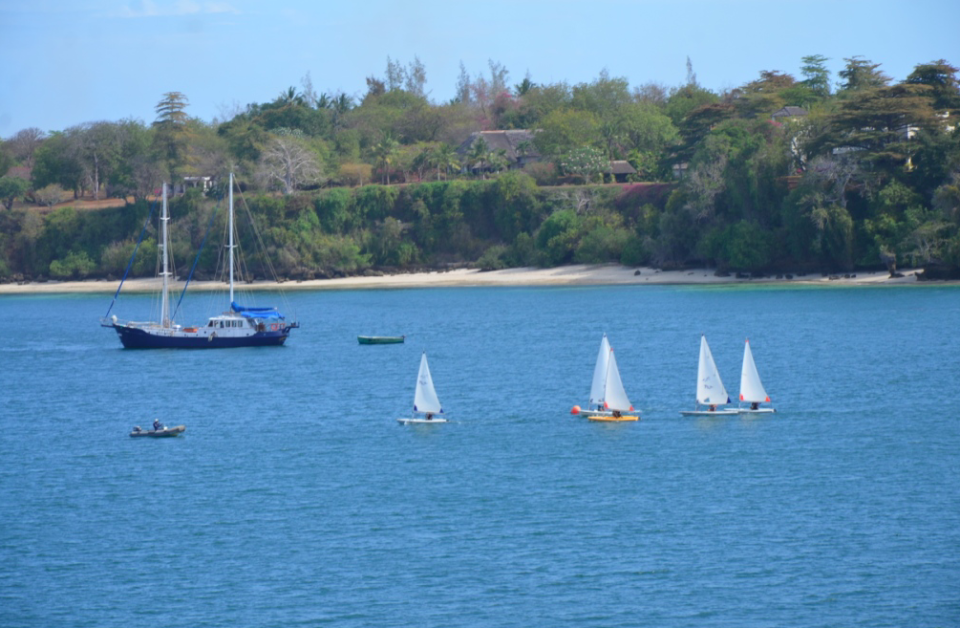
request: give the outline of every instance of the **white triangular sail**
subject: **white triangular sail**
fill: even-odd
[[[749,340],[746,340],[741,375],[741,382],[739,399],[743,402],[754,403],[770,402],[770,399],[765,390],[760,379],[750,347]]]
[[[632,405],[627,397],[619,372],[613,350],[610,348],[608,358],[607,371],[605,381],[605,388],[604,399],[608,410],[615,411],[624,412],[633,410]]]
[[[414,404],[414,411],[424,413],[442,413],[442,408],[440,402],[436,393],[427,360],[425,351],[422,355],[415,391]]]
[[[697,390],[697,403],[704,405],[722,405],[730,402],[728,394],[722,382],[710,349],[704,336],[702,336],[699,356]]]
[[[606,335],[604,333],[601,343],[594,371],[590,394],[589,408],[602,407],[605,399],[605,383],[607,376],[609,358],[611,354],[610,346]]]

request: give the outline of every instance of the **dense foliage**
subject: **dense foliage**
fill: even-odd
[[[388,59],[386,78],[369,77],[366,95],[316,94],[308,74],[300,91],[290,87],[270,103],[256,104],[209,124],[190,117],[188,97],[175,91],[162,96],[151,126],[134,120],[88,123],[48,134],[35,129],[22,130],[0,145],[0,278],[54,278],[116,277],[124,272],[162,180],[180,182],[212,176],[211,190],[181,189],[171,203],[173,252],[180,275],[187,273],[208,230],[222,228],[223,174],[237,172],[243,208],[253,215],[260,231],[240,236],[246,248],[262,241],[270,263],[282,277],[319,277],[361,273],[373,268],[409,268],[469,263],[487,269],[524,265],[611,262],[677,267],[702,264],[736,272],[837,271],[936,263],[960,267],[960,91],[956,68],[941,60],[918,65],[904,81],[894,84],[872,61],[851,57],[832,88],[823,56],[803,57],[802,78],[766,70],[755,81],[721,94],[700,87],[690,69],[687,84],[672,89],[650,84],[631,89],[626,80],[602,74],[590,84],[537,84],[529,78],[510,88],[506,69],[491,61],[488,76],[461,73],[454,101],[434,104],[425,95],[426,72],[419,60],[405,66]],[[507,150],[464,141],[475,131],[533,129],[532,140]],[[149,225],[132,273],[146,276],[155,272],[156,227]],[[630,181],[614,183],[607,164],[624,159],[636,170]],[[216,246],[198,260],[198,276],[214,276],[219,260]],[[85,209],[80,201],[123,198],[121,207]],[[265,277],[264,265],[248,272]]]

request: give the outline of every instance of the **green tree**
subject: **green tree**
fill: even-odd
[[[907,78],[905,82],[909,84],[926,85],[931,88],[930,95],[933,100],[932,106],[937,111],[947,111],[954,115],[960,110],[960,83],[957,78],[958,68],[948,64],[945,60],[941,59],[925,64],[918,64]]]
[[[805,77],[803,84],[813,92],[818,98],[824,99],[830,96],[830,72],[826,65],[828,58],[818,54],[802,57],[801,74]]]
[[[536,240],[537,247],[545,256],[548,264],[555,266],[567,263],[572,261],[578,240],[579,230],[579,219],[575,211],[567,209],[555,212],[543,223],[537,233]]]
[[[690,112],[682,121],[678,128],[680,139],[672,153],[670,161],[675,164],[682,164],[690,161],[701,143],[711,130],[723,122],[735,116],[734,106],[723,102],[704,105]]]
[[[747,117],[768,116],[787,104],[799,104],[794,102],[788,103],[783,96],[784,92],[792,91],[796,92],[796,81],[791,75],[773,71],[760,71],[760,78],[745,85],[738,90],[738,97],[735,101],[735,106],[741,117]]]
[[[536,184],[532,177],[517,171],[510,171],[497,178],[486,202],[494,206],[494,221],[500,238],[507,242],[513,242],[522,233],[532,233],[541,221],[541,208]]]
[[[675,125],[680,127],[687,116],[703,106],[717,103],[721,100],[716,94],[695,84],[688,84],[672,91],[667,100],[665,108],[665,112]]]
[[[850,212],[847,208],[848,190],[852,181],[862,180],[865,175],[858,161],[846,154],[846,156],[816,158],[796,189],[791,192],[783,204],[783,222],[787,236],[786,242],[790,255],[801,264],[813,264],[820,269],[828,271],[847,270],[853,266],[854,244],[854,223]]]
[[[84,251],[72,251],[61,260],[55,260],[50,263],[49,267],[49,271],[52,276],[58,279],[64,279],[85,278],[92,274],[96,269],[96,264]]]
[[[425,146],[421,145],[416,151],[411,161],[411,168],[417,172],[418,182],[422,182],[425,171],[433,166],[435,158],[434,149],[430,146]]]
[[[433,162],[437,169],[437,178],[439,182],[442,172],[445,178],[447,178],[451,170],[458,170],[460,167],[455,150],[449,145],[445,143],[441,143],[434,152],[433,157]]]
[[[860,159],[888,168],[899,168],[904,166],[919,147],[915,142],[902,141],[908,138],[912,129],[929,128],[938,124],[929,97],[931,86],[916,84],[899,84],[892,86],[857,91],[842,101],[838,110],[831,118],[824,134],[814,139],[813,152],[823,154],[832,150],[856,151]]]
[[[881,64],[875,64],[858,56],[850,58],[845,58],[846,67],[837,74],[844,81],[838,86],[842,92],[855,92],[884,87],[889,83],[890,78],[878,69]]]
[[[616,158],[629,158],[633,152],[635,159],[641,159],[652,166],[647,171],[654,170],[657,162],[667,149],[675,145],[679,140],[679,132],[668,117],[650,103],[631,103],[620,108],[606,127],[607,149],[609,154]]]
[[[390,185],[390,167],[394,162],[399,152],[399,142],[389,135],[384,135],[373,149],[373,154],[381,170],[383,183]]]
[[[626,247],[631,238],[631,232],[623,227],[621,218],[617,213],[610,216],[593,220],[591,225],[583,227],[583,233],[578,242],[574,256],[574,261],[578,263],[591,264],[614,262],[619,262]]]
[[[82,189],[83,181],[83,169],[73,150],[66,134],[62,132],[57,132],[52,134],[36,151],[34,155],[34,167],[31,173],[31,187],[36,190],[56,183],[65,189],[73,190],[74,196],[78,197]]]
[[[116,124],[119,144],[119,156],[108,173],[109,193],[113,196],[124,198],[132,196],[135,202],[144,199],[160,186],[164,178],[162,167],[151,149],[153,131],[137,120],[126,120]],[[221,168],[213,172],[222,172]]]
[[[470,146],[466,156],[468,161],[469,168],[476,171],[480,174],[483,175],[490,153],[488,144],[482,137],[478,137]]]
[[[571,106],[571,92],[569,86],[565,83],[557,83],[555,84],[535,85],[520,96],[517,106],[510,116],[504,116],[501,120],[504,128],[531,129],[540,128],[542,119],[550,113]]]
[[[168,170],[172,173],[178,171],[187,161],[187,150],[190,138],[188,122],[189,117],[185,110],[189,104],[187,97],[179,92],[167,92],[156,107],[157,118],[152,125],[155,130],[154,139],[158,152],[162,157]]]
[[[624,78],[611,78],[604,69],[594,82],[588,84],[584,83],[576,85],[572,90],[571,107],[576,110],[592,112],[598,120],[605,121],[616,117],[622,108],[633,103],[634,99],[629,90],[629,82]]]
[[[587,182],[592,182],[609,169],[609,161],[601,150],[588,146],[573,148],[557,160],[557,165],[561,172],[570,176],[581,177]]]
[[[724,233],[723,246],[718,260],[719,265],[737,271],[759,272],[765,270],[770,263],[772,244],[769,232],[754,222],[740,221],[727,228]]]
[[[593,112],[571,109],[556,110],[548,115],[541,121],[541,130],[534,137],[534,142],[542,156],[551,157],[562,155],[576,148],[584,146],[597,146],[602,140],[600,133],[600,121]]]
[[[4,176],[0,178],[0,201],[7,210],[11,210],[14,202],[23,197],[29,188],[29,183],[25,180],[19,177],[13,176]]]

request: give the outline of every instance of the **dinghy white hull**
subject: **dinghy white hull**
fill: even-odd
[[[430,425],[434,424],[447,423],[447,419],[441,418],[426,419],[424,418],[398,418],[397,420],[400,424],[405,425],[413,424],[420,425]]]
[[[757,409],[743,408],[738,411],[741,414],[757,414],[776,413],[776,409],[772,408],[759,408]]]
[[[681,415],[686,416],[708,416],[731,415],[738,415],[741,411],[726,409],[712,411],[708,410],[685,411],[681,411]]]

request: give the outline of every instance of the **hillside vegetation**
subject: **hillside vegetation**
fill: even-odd
[[[435,103],[425,96],[426,71],[418,60],[405,66],[388,59],[386,77],[371,77],[361,99],[334,93],[316,94],[308,75],[301,87],[207,124],[190,116],[185,94],[164,93],[151,125],[134,120],[92,122],[50,133],[26,128],[0,143],[0,279],[118,277],[123,273],[163,180],[182,188],[171,200],[171,240],[179,274],[187,274],[207,232],[222,229],[225,173],[238,176],[238,211],[252,214],[259,231],[239,234],[244,248],[262,241],[270,264],[282,278],[311,278],[363,273],[371,269],[407,269],[469,264],[484,268],[610,262],[676,267],[706,265],[730,272],[846,271],[914,264],[960,269],[960,92],[956,68],[941,60],[920,64],[903,82],[893,83],[874,62],[850,57],[834,84],[821,56],[804,57],[799,78],[772,70],[730,92],[715,93],[700,86],[690,68],[686,84],[672,88],[649,84],[631,88],[626,80],[602,74],[590,84],[537,84],[529,77],[511,87],[506,69],[491,61],[488,74],[472,76],[462,71],[455,100]],[[506,151],[482,140],[464,143],[476,131],[530,129],[530,139]],[[156,226],[148,228],[132,273],[143,276],[156,272]],[[198,277],[214,275],[221,250],[213,246],[197,262]],[[119,206],[81,211],[80,200],[122,199]],[[627,161],[635,172],[614,183],[610,162]],[[267,266],[250,266],[247,273],[265,278]]]

